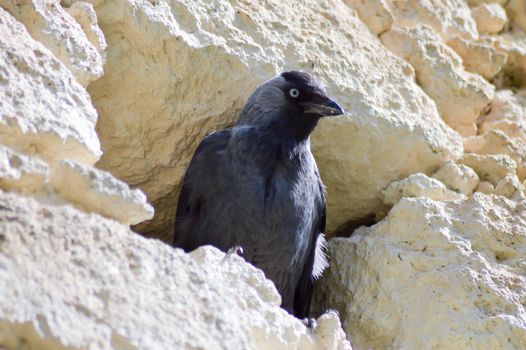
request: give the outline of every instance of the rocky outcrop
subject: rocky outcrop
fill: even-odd
[[[490,103],[494,93],[494,87],[479,76],[465,71],[460,57],[442,41],[440,37],[428,26],[416,26],[415,27],[394,29],[381,35],[382,42],[393,52],[410,63],[415,70],[417,79],[424,90],[435,101],[443,119],[463,136],[477,135],[477,128],[475,123],[480,114]]]
[[[100,113],[98,128],[105,153],[98,165],[144,190],[153,202],[157,212],[155,219],[139,228],[142,232],[170,241],[179,184],[195,148],[205,134],[232,124],[245,100],[255,85],[283,70],[293,68],[311,71],[326,83],[329,91],[347,110],[347,117],[323,121],[313,138],[313,148],[328,191],[328,231],[332,232],[347,221],[371,215],[382,206],[380,191],[392,181],[418,171],[433,172],[446,159],[459,157],[461,151],[458,137],[442,123],[432,103],[415,83],[412,69],[387,51],[350,8],[339,1],[330,1],[321,6],[316,0],[300,4],[223,1],[221,14],[207,15],[208,2],[195,0],[189,3],[175,2],[171,7],[164,3],[105,2],[95,6],[102,28],[106,35],[110,51],[105,75],[88,88]],[[275,36],[276,29],[290,32],[289,36]],[[390,152],[398,157],[385,157]]]
[[[350,349],[349,338],[357,349],[395,349],[446,348],[465,349],[526,348],[526,319],[523,308],[526,283],[522,260],[526,230],[526,24],[523,0],[341,0],[288,2],[231,0],[146,1],[0,0],[0,307],[0,349],[145,349],[172,348],[253,349]],[[348,112],[344,116],[322,120],[311,141],[328,194],[328,235],[350,236],[329,241],[330,267],[316,293],[317,310],[336,309],[342,318],[344,333],[335,311],[320,315],[316,331],[279,308],[280,298],[270,280],[241,258],[206,246],[188,254],[152,239],[143,238],[129,229],[130,224],[145,235],[170,241],[179,185],[194,149],[207,133],[232,125],[254,86],[288,69],[300,69],[314,73]]]
[[[523,348],[526,343],[525,313],[522,305],[526,289],[526,275],[522,267],[526,241],[526,208],[524,202],[511,201],[498,196],[476,193],[472,198],[462,201],[441,202],[425,198],[403,199],[391,210],[387,218],[374,226],[357,230],[351,238],[335,238],[329,244],[331,263],[320,290],[328,306],[338,310],[347,331],[356,349],[411,349],[430,348],[481,349]]]
[[[228,256],[211,247],[203,247],[189,254],[170,247],[156,240],[149,240],[133,233],[125,226],[93,214],[86,214],[68,206],[46,205],[32,199],[0,191],[0,341],[0,347],[10,349],[73,349],[185,349],[190,348],[213,349],[350,349],[335,313],[329,313],[318,318],[319,329],[314,334],[301,322],[279,307],[281,299],[275,287],[262,273],[236,255]]]

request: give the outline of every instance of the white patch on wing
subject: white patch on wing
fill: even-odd
[[[326,268],[328,267],[329,263],[327,253],[327,242],[325,238],[324,234],[320,234],[317,239],[316,244],[314,255],[314,260],[312,274],[312,278],[316,279],[320,278]]]

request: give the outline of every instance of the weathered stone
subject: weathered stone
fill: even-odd
[[[486,194],[492,194],[495,192],[495,188],[492,183],[485,181],[481,181],[478,186],[476,190],[478,192],[480,192]]]
[[[73,74],[81,85],[85,86],[102,75],[103,71],[103,60],[96,47],[91,43],[79,24],[60,5],[59,0],[2,0],[0,5],[19,21],[23,23],[34,39],[43,43]]]
[[[465,201],[438,202],[427,198],[403,199],[391,210],[387,218],[372,227],[361,227],[349,238],[336,238],[329,242],[331,264],[318,290],[329,306],[338,310],[348,334],[357,349],[523,349],[526,345],[526,313],[523,306],[526,294],[526,274],[523,267],[526,247],[526,201],[516,202],[497,196],[476,193]]]
[[[96,13],[92,4],[85,2],[75,2],[65,10],[80,24],[88,39],[98,51],[101,56],[102,62],[104,65],[106,58],[106,53],[105,51],[107,47],[106,41],[102,32],[98,25]]]
[[[122,225],[97,215],[88,215],[68,206],[43,205],[32,199],[0,191],[0,345],[7,349],[189,349],[350,349],[334,312],[318,318],[320,333],[314,334],[299,321],[279,307],[280,298],[273,284],[258,270],[235,255],[228,257],[213,247],[203,247],[189,255],[155,240],[146,239],[135,234]]]
[[[459,132],[462,136],[476,135],[477,131],[475,121],[490,102],[495,88],[481,77],[465,71],[460,58],[452,49],[448,47],[432,29],[426,26],[416,26],[412,28],[400,28],[389,31],[381,35],[381,40],[391,51],[409,62],[415,70],[417,80],[427,94],[436,102],[438,109],[446,123]]]
[[[509,17],[515,24],[519,26],[526,31],[526,2],[523,0],[508,0],[506,4],[506,11]]]
[[[37,159],[28,157],[7,147],[0,145],[0,188],[6,190],[12,190],[24,193],[34,193],[40,190],[48,180],[49,176],[49,166],[44,162]]]
[[[403,1],[386,1],[394,18],[393,28],[426,25],[432,28],[446,41],[455,37],[460,37],[468,39],[477,39],[478,35],[475,22],[473,19],[469,8],[464,0],[407,0]]]
[[[472,15],[476,23],[477,27],[479,33],[484,34],[494,34],[500,32],[504,27],[508,20],[504,9],[501,5],[494,3],[488,4],[482,4],[472,9]]]
[[[98,165],[146,192],[156,209],[156,218],[137,229],[170,242],[179,184],[196,146],[207,133],[232,125],[248,96],[257,84],[284,70],[300,69],[312,72],[326,84],[330,95],[335,97],[348,111],[347,116],[323,120],[315,133],[312,142],[322,176],[328,188],[328,230],[332,232],[347,221],[369,215],[382,207],[380,191],[391,182],[417,172],[433,172],[444,160],[461,156],[460,138],[442,122],[433,103],[414,82],[413,71],[406,63],[389,53],[359,19],[355,11],[341,1],[272,2],[220,1],[212,5],[207,0],[158,2],[107,1],[95,5],[100,25],[108,42],[108,60],[103,77],[90,85],[89,90],[101,116],[97,127],[105,152]],[[276,35],[277,30],[288,35]]]
[[[457,164],[452,161],[447,161],[432,177],[443,183],[450,189],[468,196],[474,192],[479,182],[479,177],[474,170],[467,166],[461,164]]]
[[[357,11],[360,18],[369,28],[373,33],[377,35],[391,28],[393,21],[393,17],[385,0],[346,0],[345,3]]]
[[[517,175],[523,180],[526,176],[526,143],[518,139],[512,139],[503,132],[499,130],[491,130],[484,134],[473,137],[466,138],[464,141],[464,148],[466,153],[475,153],[483,155],[497,155],[502,154],[510,156],[517,164]]]
[[[493,44],[500,51],[507,54],[507,61],[502,71],[504,75],[504,83],[500,84],[503,87],[512,86],[517,87],[526,86],[526,33],[518,29],[492,38]]]
[[[507,155],[500,154],[498,155],[485,155],[473,154],[467,153],[459,159],[459,162],[473,169],[482,181],[489,181],[494,187],[503,179],[509,175],[513,175],[516,174],[517,166],[516,162]]]
[[[504,6],[510,0],[467,0],[468,5],[474,7],[482,4],[486,4],[495,3]]]
[[[48,160],[55,161],[66,158],[74,159],[82,163],[93,164],[101,155],[100,146],[95,130],[97,114],[91,103],[89,96],[62,63],[55,58],[45,47],[32,39],[26,29],[4,10],[0,8],[0,85],[0,140],[2,144],[17,148],[29,154],[37,153]]]
[[[514,174],[510,174],[500,181],[495,188],[493,193],[497,195],[503,196],[511,199],[518,194],[524,193],[524,188],[518,177]]]
[[[75,161],[66,160],[60,162],[54,170],[52,176],[51,181],[55,189],[62,197],[80,207],[86,211],[99,213],[107,217],[113,218],[125,224],[136,224],[149,219],[153,217],[154,211],[150,204],[146,201],[146,196],[138,189],[131,190],[128,185],[112,176],[111,173],[74,162]]]
[[[517,138],[526,143],[526,90],[522,90],[515,93],[510,90],[500,90],[495,95],[491,103],[489,113],[481,117],[478,123],[480,133],[485,133],[491,130],[501,130],[512,138]]]
[[[429,177],[421,173],[416,173],[400,181],[396,181],[392,183],[382,192],[383,196],[383,201],[388,205],[394,205],[403,198],[407,198],[424,197],[436,200],[455,200],[464,198],[464,196],[460,194],[447,189],[445,185],[437,179]]]
[[[462,58],[465,69],[470,72],[482,75],[485,78],[489,80],[496,76],[507,62],[507,55],[506,53],[496,49],[491,42],[485,38],[482,38],[476,41],[470,41],[457,37],[448,41],[448,45]]]

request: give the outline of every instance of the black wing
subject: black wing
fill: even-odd
[[[315,256],[318,254],[325,254],[324,250],[325,248],[324,242],[318,242],[318,239],[325,239],[319,236],[325,232],[326,222],[326,199],[325,190],[320,178],[319,173],[317,172],[322,198],[322,203],[320,211],[320,215],[318,228],[312,236],[310,244],[310,251],[295,292],[294,303],[294,315],[301,319],[309,317],[310,311],[311,300],[314,287],[314,279],[313,272],[315,261],[318,259],[325,259],[325,257]]]
[[[231,130],[227,129],[222,131],[213,133],[209,135],[200,143],[195,152],[184,177],[177,206],[174,230],[173,246],[181,248],[188,252],[193,250],[199,246],[201,242],[197,242],[193,233],[194,228],[198,222],[201,209],[206,201],[206,194],[210,186],[214,186],[218,168],[222,163],[220,155],[226,148],[231,136]]]

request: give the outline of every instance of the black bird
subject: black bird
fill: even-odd
[[[324,231],[326,218],[326,204],[325,193],[315,160],[311,152],[309,136],[321,117],[344,114],[343,108],[327,96],[325,89],[310,74],[290,70],[260,85],[249,98],[236,125],[232,128],[210,134],[198,146],[185,176],[177,207],[173,246],[182,248],[188,252],[200,246],[210,244],[224,251],[235,246],[241,246],[246,260],[264,271],[266,277],[273,281],[282,297],[282,307],[299,318],[308,317],[314,280],[320,276],[326,266]]]

